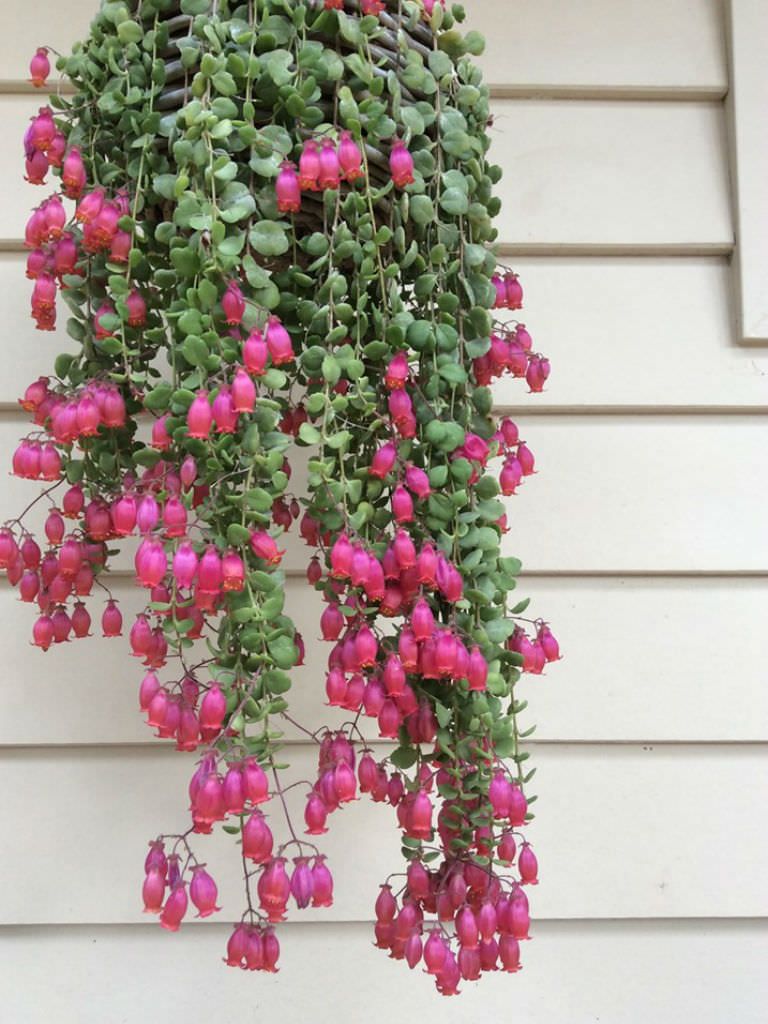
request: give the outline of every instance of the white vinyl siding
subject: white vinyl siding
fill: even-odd
[[[239,914],[240,895],[231,838],[217,835],[201,843],[221,887],[225,913],[169,937],[139,912],[143,844],[161,828],[185,827],[186,781],[195,759],[153,740],[137,709],[138,666],[123,641],[89,640],[41,654],[27,645],[33,614],[0,582],[0,663],[3,667],[0,751],[4,841],[0,846],[0,1017],[12,1024],[139,1024],[172,1016],[194,1024],[247,1011],[287,1024],[378,1024],[438,1012],[447,1023],[519,1019],[538,1024],[724,1023],[759,1024],[765,1007],[768,689],[765,675],[768,580],[766,420],[768,350],[741,345],[738,290],[732,272],[735,244],[725,10],[718,0],[467,0],[468,23],[490,38],[483,64],[494,94],[493,158],[505,167],[499,242],[503,260],[520,272],[527,297],[523,319],[554,367],[546,394],[531,397],[517,381],[498,384],[496,404],[515,418],[537,459],[537,472],[510,502],[507,548],[525,562],[519,593],[532,596],[532,613],[550,618],[567,659],[521,685],[538,728],[530,744],[538,801],[532,835],[541,864],[541,883],[532,896],[534,926],[521,975],[487,977],[456,1000],[438,1001],[428,980],[370,947],[372,907],[378,884],[400,861],[392,811],[363,800],[339,814],[323,844],[337,870],[335,907],[299,916],[281,929],[282,970],[275,978],[224,969],[225,922]],[[3,312],[0,447],[5,466],[26,422],[15,398],[70,345],[62,326],[53,336],[33,330],[21,242],[26,212],[44,193],[22,183],[21,132],[41,100],[24,82],[28,58],[38,43],[65,49],[85,31],[97,0],[4,0],[0,48],[0,125],[9,144],[0,151],[0,294]],[[308,643],[307,666],[297,672],[292,698],[299,711],[332,725],[337,713],[324,707],[316,600],[302,580],[305,553],[291,543],[287,603]],[[14,514],[34,494],[34,485],[3,476],[0,520]],[[120,556],[114,588],[127,614],[142,598],[130,583],[130,552]],[[294,732],[288,753],[300,772],[311,753]],[[735,52],[743,61],[762,61],[766,40],[756,51],[741,39]],[[768,286],[752,275],[751,308],[767,300]],[[759,147],[743,173],[767,158],[764,132]]]

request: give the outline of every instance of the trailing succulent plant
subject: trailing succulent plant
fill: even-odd
[[[423,0],[104,0],[86,40],[56,62],[69,84],[32,118],[24,140],[28,181],[58,187],[33,213],[26,229],[33,315],[40,330],[51,330],[63,305],[77,353],[58,356],[53,374],[31,383],[21,402],[36,425],[13,455],[14,474],[46,483],[45,553],[20,517],[0,531],[0,564],[25,601],[39,605],[32,641],[41,648],[89,635],[87,600],[96,584],[108,594],[102,633],[120,636],[123,616],[107,585],[114,541],[136,536],[135,573],[149,600],[130,628],[130,650],[145,663],[138,701],[157,735],[198,756],[190,784],[191,828],[153,840],[145,863],[144,901],[165,928],[176,931],[191,902],[203,918],[218,910],[216,885],[192,849],[219,822],[241,845],[246,907],[228,940],[227,964],[274,972],[280,950],[274,929],[289,905],[331,905],[333,878],[316,844],[331,814],[362,793],[395,809],[406,865],[384,882],[375,904],[375,942],[412,968],[422,961],[444,995],[491,969],[518,970],[519,941],[529,936],[527,885],[537,882],[537,860],[522,831],[531,817],[516,684],[560,656],[547,623],[521,618],[528,601],[509,606],[521,563],[503,550],[508,529],[503,501],[535,467],[513,421],[493,418],[491,382],[507,373],[541,392],[550,370],[524,326],[504,312],[522,307],[518,276],[499,268],[492,248],[500,169],[488,162],[489,94],[471,57],[483,49],[478,33],[459,34],[463,9]],[[326,602],[318,625],[331,654],[311,683],[340,714],[334,731],[295,722],[290,708],[291,670],[303,662],[304,646],[286,607],[286,565],[300,559],[291,531],[308,547],[306,579]],[[293,780],[280,743],[287,723],[317,745],[317,777]],[[298,787],[306,793],[305,834],[292,822],[285,793]],[[32,82],[43,87],[50,72],[49,51],[42,47],[31,61]]]

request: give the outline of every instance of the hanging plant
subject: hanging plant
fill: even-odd
[[[130,651],[146,665],[138,700],[157,736],[198,757],[190,783],[191,827],[153,840],[145,863],[144,903],[166,929],[177,930],[191,902],[202,918],[218,911],[216,885],[198,858],[199,840],[219,822],[241,847],[246,907],[227,944],[228,965],[275,971],[280,950],[274,929],[289,905],[323,907],[332,904],[333,877],[314,838],[326,832],[328,816],[361,794],[394,807],[406,868],[385,880],[375,902],[375,944],[412,967],[422,961],[444,995],[489,970],[516,971],[530,922],[525,887],[537,881],[536,857],[523,835],[531,804],[516,683],[560,656],[547,624],[521,618],[528,601],[508,607],[521,563],[502,549],[507,527],[504,502],[534,470],[534,458],[511,419],[493,419],[491,382],[507,373],[541,392],[550,370],[522,323],[495,317],[522,306],[521,283],[494,256],[497,167],[488,163],[489,96],[471,57],[483,49],[478,33],[459,34],[463,9],[407,0],[104,0],[87,39],[57,63],[75,91],[57,95],[33,117],[24,140],[28,181],[59,186],[33,213],[26,230],[33,316],[41,330],[52,330],[64,304],[77,353],[58,356],[53,374],[31,383],[20,403],[36,424],[12,457],[15,475],[46,482],[45,554],[20,517],[0,531],[0,564],[25,601],[39,605],[32,641],[41,649],[90,634],[93,585],[108,593],[101,621],[104,636],[120,636],[123,617],[107,586],[114,541],[137,536],[134,573],[149,602],[130,627]],[[304,645],[285,606],[286,550],[296,525],[309,551],[306,578],[326,603],[318,627],[330,647],[327,671],[314,673],[312,684],[340,714],[335,731],[300,726],[317,746],[317,778],[293,779],[280,738],[290,710],[291,669],[303,663]],[[290,816],[286,791],[305,790],[304,832]],[[31,81],[43,86],[51,68],[44,47],[32,58]]]

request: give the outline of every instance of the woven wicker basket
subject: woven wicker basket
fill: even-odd
[[[369,49],[376,64],[373,69],[374,75],[384,77],[391,71],[397,71],[400,58],[398,35],[403,35],[409,47],[427,57],[434,45],[433,31],[425,21],[410,26],[401,14],[398,0],[390,0],[389,8],[379,15],[384,31]],[[184,68],[181,62],[179,42],[188,36],[193,17],[180,13],[178,0],[160,17],[167,24],[170,36],[169,46],[160,54],[166,65],[166,78],[164,87],[156,102],[156,108],[166,114],[181,109],[190,98],[189,87],[196,68]],[[294,220],[301,231],[314,232],[323,227],[322,197],[307,193],[300,212]],[[388,155],[367,144],[366,151],[371,185],[378,188],[386,183],[389,175]],[[316,104],[323,110],[326,121],[333,121],[334,96],[329,90]],[[412,91],[401,83],[402,101],[406,103],[428,100],[427,96]],[[336,46],[341,54],[352,52],[353,47],[341,38],[328,40],[328,44]],[[351,16],[360,16],[359,0],[345,0],[345,12]],[[256,110],[255,123],[268,124],[271,118],[271,111]],[[383,198],[377,206],[380,213],[386,216],[389,212],[389,201]]]

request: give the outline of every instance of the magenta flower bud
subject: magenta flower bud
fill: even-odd
[[[220,592],[222,581],[222,568],[221,559],[214,545],[209,545],[200,559],[198,566],[198,585],[201,593],[215,595]]]
[[[80,199],[87,183],[87,176],[80,149],[76,146],[72,146],[66,154],[62,167],[62,182],[66,196],[71,199]]]
[[[221,909],[216,903],[218,892],[216,883],[202,865],[195,865],[192,869],[192,878],[189,890],[190,899],[198,911],[197,917],[202,918],[207,917]]]
[[[318,184],[320,189],[329,189],[333,190],[339,188],[341,171],[339,161],[333,140],[327,137],[322,140],[322,146],[319,157],[319,167]]]
[[[509,802],[509,822],[514,827],[520,827],[525,823],[525,819],[527,812],[527,801],[522,791],[519,786],[513,785],[511,790]]]
[[[245,956],[248,943],[249,934],[247,925],[239,924],[234,929],[227,942],[225,962],[228,966],[237,967],[242,967]]]
[[[392,442],[387,442],[374,453],[369,469],[369,474],[377,478],[382,479],[386,477],[393,469],[397,456],[397,450],[396,445]]]
[[[145,674],[140,685],[139,692],[139,705],[141,710],[148,710],[153,699],[161,688],[159,680],[157,676],[152,670]]]
[[[539,628],[537,638],[547,662],[553,662],[561,658],[558,642],[547,625],[544,624]]]
[[[151,647],[152,639],[152,629],[145,615],[141,614],[137,617],[130,631],[129,640],[133,656],[145,657]]]
[[[399,729],[402,722],[402,715],[394,701],[390,699],[386,699],[382,702],[378,717],[378,724],[380,736],[385,738],[397,739]]]
[[[252,971],[259,970],[264,970],[264,942],[262,933],[254,927],[248,927],[246,941],[245,959],[244,968]]]
[[[236,413],[249,413],[253,412],[256,396],[256,389],[248,373],[242,367],[237,369],[231,387],[231,391],[233,406]]]
[[[285,858],[277,857],[270,860],[259,877],[257,889],[261,909],[266,913],[270,922],[275,923],[284,920],[286,906],[291,892],[289,879],[285,869]]]
[[[318,179],[320,172],[320,156],[316,141],[311,139],[305,141],[299,162],[299,186],[301,190],[319,191]]]
[[[263,955],[263,960],[262,969],[269,973],[278,973],[277,965],[280,954],[280,947],[278,939],[273,928],[267,928],[264,933],[262,941]]]
[[[156,914],[160,913],[165,895],[166,880],[165,879],[165,873],[156,868],[150,868],[145,877],[142,889],[142,895],[144,906],[144,913],[151,913]]]
[[[30,62],[29,68],[30,72],[30,80],[34,87],[39,88],[44,87],[47,83],[47,79],[50,74],[51,68],[47,48],[39,47]]]
[[[357,663],[360,667],[372,667],[376,662],[378,650],[378,643],[374,635],[368,626],[364,626],[357,633],[354,640]]]
[[[362,698],[362,703],[365,714],[369,717],[379,717],[386,699],[386,693],[380,680],[376,677],[372,677],[365,686]],[[395,715],[388,711],[386,721],[389,728],[396,720],[394,736],[399,726],[400,716],[395,706]]]
[[[51,616],[51,621],[53,624],[53,643],[68,643],[72,630],[72,621],[65,608],[58,607]]]
[[[234,409],[231,393],[227,386],[221,386],[212,404],[211,413],[218,433],[230,434],[234,433],[237,427],[237,414]]]
[[[44,528],[45,534],[52,545],[59,545],[63,538],[65,527],[64,521],[58,510],[54,509],[49,514],[45,521]]]
[[[343,761],[336,764],[333,773],[333,785],[336,797],[339,804],[350,802],[356,799],[356,778],[352,767],[347,763]]]
[[[293,345],[288,331],[276,316],[271,316],[268,320],[265,337],[265,341],[270,358],[275,366],[292,362],[294,358]]]
[[[145,299],[138,290],[134,288],[125,299],[125,303],[128,311],[128,325],[132,327],[141,327],[146,324],[147,314],[147,305]]]
[[[290,891],[299,909],[304,909],[311,904],[314,892],[314,879],[312,871],[309,865],[309,858],[303,857],[298,857],[294,859],[294,866],[290,883]]]
[[[188,904],[188,899],[185,884],[179,883],[172,890],[162,910],[160,917],[160,923],[163,928],[170,931],[178,931],[182,920],[187,912]]]
[[[295,167],[290,161],[283,161],[275,185],[278,211],[282,213],[291,212],[299,212],[301,205],[301,185]]]
[[[406,352],[400,350],[389,362],[385,371],[385,386],[390,390],[396,390],[404,388],[409,377],[410,369]]]
[[[214,683],[202,700],[199,713],[200,729],[203,740],[208,742],[214,739],[221,731],[227,709],[227,700],[226,696],[217,683]]]
[[[350,132],[346,130],[341,130],[338,151],[339,164],[346,180],[351,183],[362,177],[362,154],[358,146],[352,138]]]
[[[518,275],[513,273],[507,273],[504,278],[506,305],[510,310],[521,309],[523,301],[523,290],[518,278]]]
[[[473,910],[468,906],[464,906],[457,913],[455,921],[456,925],[456,934],[462,946],[467,949],[476,949],[479,943],[479,930],[477,921]]]
[[[335,579],[344,579],[349,578],[354,554],[354,549],[346,534],[342,533],[333,545],[330,552],[331,574]]]
[[[232,280],[228,284],[221,301],[222,309],[227,324],[231,326],[239,325],[242,321],[245,311],[245,301],[239,285],[236,281]]]
[[[225,808],[228,814],[239,814],[243,812],[245,801],[245,796],[243,778],[239,765],[231,765],[225,774],[223,786],[223,791]]]
[[[221,561],[222,577],[222,590],[226,592],[237,592],[242,591],[245,585],[245,567],[242,559],[238,553],[229,548],[224,554]]]
[[[506,775],[503,771],[497,771],[494,775],[489,787],[488,797],[494,813],[494,817],[499,818],[504,818],[509,816],[513,787]]]
[[[523,473],[519,460],[515,456],[506,459],[499,476],[499,483],[501,491],[504,496],[510,496],[514,494],[522,479]]]
[[[405,570],[416,566],[416,553],[415,546],[408,532],[404,529],[399,529],[396,533],[393,548],[398,565],[401,570]]]
[[[459,949],[458,960],[458,964],[461,976],[464,980],[471,981],[476,981],[480,978],[481,968],[479,946],[470,948],[463,946]]]
[[[520,873],[522,884],[538,884],[538,864],[537,859],[532,849],[528,843],[523,843],[518,860],[518,869]]]
[[[386,658],[384,669],[382,675],[382,679],[388,696],[393,697],[398,697],[404,693],[406,682],[406,673],[401,661],[396,655],[391,654]]]
[[[200,439],[208,439],[213,421],[213,413],[206,391],[199,391],[189,408],[187,416],[188,437]]]
[[[442,973],[448,953],[448,947],[446,941],[437,930],[432,930],[429,935],[424,945],[423,956],[427,973],[438,976]]]
[[[322,638],[327,641],[334,641],[338,639],[343,629],[346,620],[337,604],[331,604],[326,606],[321,616],[320,623]]]
[[[42,614],[33,624],[32,639],[33,645],[40,647],[43,651],[47,651],[51,644],[55,639],[55,632],[53,620],[48,614]]]
[[[430,877],[429,873],[422,863],[416,859],[410,862],[407,871],[407,877],[408,891],[413,898],[420,900],[428,899],[431,891],[430,884]]]
[[[167,431],[167,425],[168,415],[166,414],[154,420],[151,433],[151,443],[153,447],[160,451],[167,451],[171,446],[172,440]]]
[[[469,690],[481,692],[485,690],[487,686],[488,670],[488,665],[486,661],[478,647],[474,646],[469,656],[466,676],[469,682]]]
[[[101,621],[103,637],[116,637],[121,635],[123,619],[115,601],[110,599],[103,613]]]
[[[382,923],[389,923],[394,921],[397,911],[397,904],[389,885],[386,884],[381,886],[378,896],[375,903],[375,913],[377,922]]]
[[[269,783],[264,769],[254,759],[250,758],[245,761],[243,768],[244,787],[247,799],[254,805],[269,801]]]
[[[427,473],[423,470],[410,464],[406,469],[405,478],[405,483],[408,488],[417,498],[422,499],[427,498],[431,493],[431,488]]]
[[[37,572],[33,570],[25,570],[19,584],[20,600],[28,604],[34,602],[37,597],[40,590],[40,580]]]
[[[243,345],[243,362],[246,369],[252,376],[261,376],[265,373],[269,353],[267,345],[261,333],[257,330],[253,330]]]
[[[270,565],[276,565],[280,563],[285,552],[284,550],[279,550],[275,540],[266,530],[258,530],[251,533],[250,543],[253,554],[264,560]]]
[[[414,969],[421,960],[422,956],[423,946],[421,937],[417,932],[413,932],[408,938],[405,943],[404,952],[404,957],[410,969]]]
[[[392,511],[395,522],[400,525],[414,521],[414,509],[413,502],[406,488],[402,485],[398,485],[393,493],[392,500]]]
[[[401,188],[414,182],[414,164],[413,159],[402,140],[398,139],[393,144],[389,160],[391,176],[396,187]]]
[[[422,789],[416,793],[408,814],[407,826],[407,833],[410,837],[418,839],[430,839],[432,834],[432,818],[433,808],[431,799]]]
[[[304,814],[305,823],[307,827],[305,831],[307,835],[320,835],[327,832],[326,824],[327,814],[327,809],[323,801],[317,793],[311,792],[309,795]]]
[[[514,836],[512,832],[504,832],[497,848],[497,855],[500,861],[507,864],[513,864],[516,854],[516,844]]]
[[[550,365],[547,359],[534,356],[530,359],[526,373],[526,380],[532,393],[539,393],[543,391],[545,383],[549,376],[550,370]]]
[[[142,497],[138,505],[136,515],[136,524],[141,534],[145,535],[152,532],[158,523],[160,515],[159,507],[155,498],[152,495],[148,494]]]
[[[177,538],[185,535],[187,528],[187,513],[186,509],[181,501],[178,497],[170,497],[165,503],[163,510],[163,522],[165,529],[165,533],[168,538]]]
[[[198,558],[190,542],[184,542],[179,547],[173,557],[172,570],[177,586],[183,589],[190,589],[197,571]]]
[[[312,868],[313,882],[313,895],[312,904],[313,908],[330,907],[333,902],[333,879],[330,871],[325,863],[326,857],[319,854],[314,860]]]
[[[530,917],[527,902],[522,893],[519,895],[514,895],[510,903],[508,914],[508,921],[511,932],[515,939],[520,940],[525,940],[529,938]]]
[[[326,695],[330,706],[342,707],[346,701],[348,685],[344,674],[340,668],[334,667],[328,673],[326,679]]]
[[[508,973],[515,973],[520,970],[520,949],[518,939],[511,935],[507,934],[501,934],[498,945],[498,954],[502,966],[502,970]]]
[[[272,856],[273,844],[273,835],[262,813],[255,809],[250,815],[243,826],[242,835],[242,847],[244,856],[260,864],[268,862]]]
[[[414,636],[418,642],[429,638],[434,634],[435,626],[435,622],[433,613],[428,603],[424,598],[420,598],[416,603],[412,611],[410,623]]]

